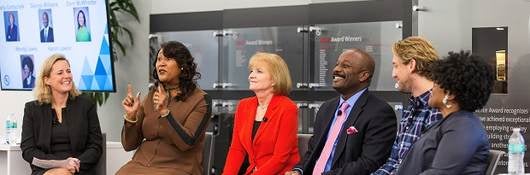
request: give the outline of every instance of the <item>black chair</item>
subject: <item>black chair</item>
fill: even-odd
[[[303,157],[307,151],[308,147],[308,143],[312,135],[313,134],[298,134],[298,146],[300,157]]]
[[[96,166],[95,170],[97,175],[106,175],[106,133],[103,133],[102,136],[102,155],[101,155],[99,160]]]
[[[490,150],[489,157],[489,164],[486,173],[486,175],[494,175],[498,162],[501,156],[505,154],[505,152],[504,151],[496,150]]]
[[[213,156],[214,148],[213,141],[214,137],[212,134],[212,132],[206,132],[205,136],[205,140],[203,156],[203,170],[205,175],[208,175],[215,174],[211,172]]]

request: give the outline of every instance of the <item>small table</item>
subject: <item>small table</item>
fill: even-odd
[[[15,175],[31,174],[31,169],[29,165],[22,157],[22,152],[19,145],[10,145],[0,144],[0,175]]]

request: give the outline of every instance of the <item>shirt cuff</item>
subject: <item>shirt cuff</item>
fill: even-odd
[[[294,170],[292,171],[297,171],[298,172],[302,175],[303,175],[303,170],[300,168],[296,167],[292,169]]]
[[[136,120],[131,120],[127,118],[127,114],[124,114],[123,116],[124,120],[128,122],[133,124],[137,122],[137,118]]]

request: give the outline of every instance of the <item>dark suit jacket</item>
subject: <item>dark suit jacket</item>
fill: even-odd
[[[32,75],[30,75],[30,81],[31,82],[27,83],[26,79],[24,79],[22,80],[23,88],[33,88],[34,86],[35,81],[35,77]]]
[[[236,175],[239,171],[241,165],[245,157],[248,156],[250,165],[247,169],[246,174],[259,175],[272,175],[281,174],[292,169],[300,159],[297,143],[298,117],[297,108],[294,102],[285,96],[275,95],[271,100],[265,115],[265,119],[260,125],[253,140],[252,137],[252,129],[258,105],[258,101],[256,97],[245,98],[240,101],[235,114],[234,130],[231,144],[223,172],[224,175]]]
[[[74,99],[68,99],[66,107],[63,111],[63,122],[67,123],[72,153],[77,158],[80,160],[81,164],[80,168],[81,174],[93,174],[93,167],[97,164],[102,152],[102,135],[97,114],[96,104],[86,96],[79,96]],[[51,150],[51,131],[53,118],[51,108],[51,104],[40,104],[36,101],[32,101],[25,104],[22,132],[22,139],[21,143],[22,155],[24,159],[31,164],[34,157],[42,160],[65,159],[65,158],[54,156]],[[42,173],[43,169],[33,165],[31,165],[34,174]]]
[[[44,35],[44,29],[41,29],[40,34],[40,38],[41,42],[54,42],[54,37],[53,28],[51,27],[50,26],[48,30],[48,34],[47,39]]]
[[[18,29],[17,25],[13,25],[13,26],[12,30],[9,25],[6,28],[6,41],[19,41],[18,33]]]
[[[402,162],[397,173],[399,175],[420,174],[425,175],[450,174],[483,175],[486,171],[488,165],[489,151],[489,143],[487,134],[482,123],[478,117],[470,112],[464,111],[460,111],[454,113],[438,122],[430,128],[415,142],[414,146],[409,152]]]
[[[371,94],[367,89],[359,98],[351,110],[349,115],[343,126],[344,131],[339,134],[338,139],[333,158],[331,171],[324,174],[337,174],[360,175],[368,174],[376,170],[384,163],[389,156],[396,132],[396,117],[392,108],[384,101]],[[304,155],[303,159],[296,167],[303,170],[303,174],[307,175],[311,174],[325,144],[329,129],[339,102],[338,97],[325,102],[321,107],[317,114],[315,121],[315,131],[308,144],[308,150]],[[345,129],[354,126],[359,131],[354,134],[347,134]]]

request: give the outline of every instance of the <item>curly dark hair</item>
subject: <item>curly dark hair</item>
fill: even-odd
[[[449,52],[449,56],[432,64],[432,80],[448,93],[454,95],[457,103],[462,110],[472,111],[472,112],[483,107],[487,102],[493,89],[494,77],[493,67],[491,66],[477,56],[471,55],[469,51],[460,51],[459,53]]]
[[[34,69],[34,65],[33,61],[30,56],[25,55],[21,56],[23,57],[22,60],[22,70],[26,64],[27,65],[31,73],[33,73]]]
[[[179,89],[182,93],[174,98],[177,100],[181,100],[183,101],[190,96],[193,91],[197,88],[197,81],[201,76],[200,72],[196,72],[197,66],[190,52],[186,46],[179,42],[175,41],[170,41],[161,45],[162,54],[166,57],[175,60],[180,68],[182,68],[181,73],[178,78],[179,78]],[[159,78],[157,74],[156,64],[157,60],[156,58],[153,63],[154,68],[152,74],[153,79],[159,82]]]

